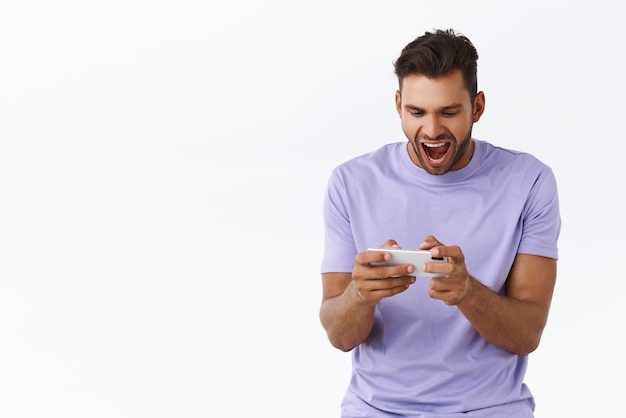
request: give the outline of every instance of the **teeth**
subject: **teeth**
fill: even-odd
[[[437,143],[433,144],[429,143],[423,143],[426,147],[433,148],[441,147],[445,145],[445,143]]]

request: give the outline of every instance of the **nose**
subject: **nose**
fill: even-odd
[[[420,129],[420,135],[428,136],[431,139],[436,139],[439,135],[446,134],[446,130],[442,120],[440,116],[435,114],[430,114],[423,117],[423,124]]]

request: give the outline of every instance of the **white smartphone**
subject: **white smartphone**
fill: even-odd
[[[378,266],[383,265],[389,265],[412,264],[414,267],[414,271],[411,275],[416,276],[435,277],[442,275],[434,273],[429,273],[422,271],[422,265],[426,262],[444,263],[448,261],[446,257],[437,258],[431,256],[430,251],[424,250],[397,249],[393,248],[368,248],[368,251],[387,252],[391,254],[391,259],[386,262],[380,262],[372,263],[370,264]]]

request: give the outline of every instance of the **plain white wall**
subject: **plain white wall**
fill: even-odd
[[[626,368],[623,353],[624,283],[621,246],[625,231],[622,170],[625,66],[621,16],[614,2],[380,1],[255,2],[139,1],[85,2],[64,0],[2,3],[0,15],[0,417],[304,417],[337,416],[350,371],[350,356],[331,348],[318,321],[322,235],[321,200],[330,169],[342,161],[390,142],[404,139],[392,104],[396,85],[391,64],[405,44],[428,29],[453,27],[471,38],[479,52],[479,86],[487,95],[486,113],[474,130],[475,136],[506,147],[532,152],[553,168],[559,182],[563,221],[558,282],[548,326],[539,350],[532,354],[527,379],[537,399],[536,418],[560,416],[619,416],[622,379]]]

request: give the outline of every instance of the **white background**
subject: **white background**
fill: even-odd
[[[453,27],[471,38],[479,52],[479,88],[486,92],[486,112],[474,130],[475,136],[505,147],[530,151],[553,168],[559,183],[563,222],[558,281],[549,323],[539,350],[532,354],[527,380],[537,399],[537,418],[623,415],[625,276],[623,272],[624,204],[623,148],[625,37],[617,3],[608,1],[470,1],[235,1],[221,4],[202,1],[91,1],[4,1],[0,15],[0,417],[335,417],[349,378],[350,356],[331,348],[318,320],[322,239],[321,201],[329,171],[340,162],[393,141],[404,140],[392,102],[396,85],[392,63],[404,45],[428,29]]]

